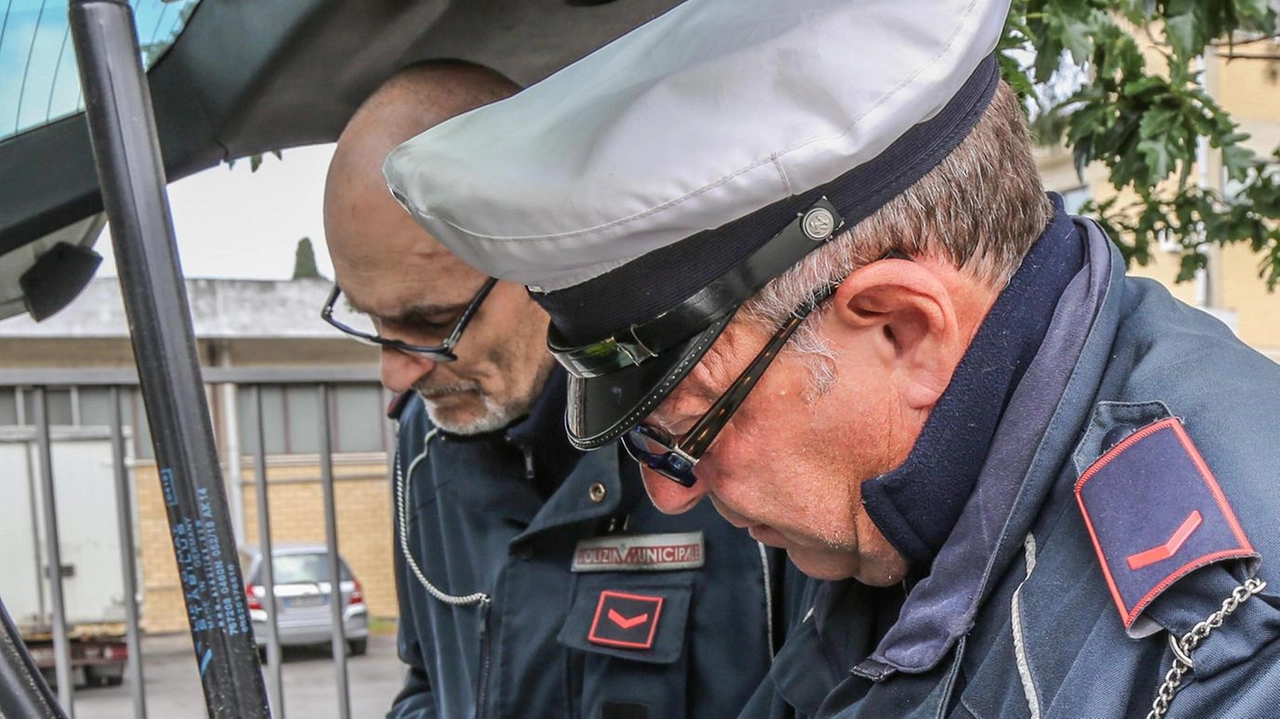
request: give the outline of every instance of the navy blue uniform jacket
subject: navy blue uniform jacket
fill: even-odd
[[[772,627],[784,559],[719,518],[707,504],[683,516],[662,516],[645,496],[635,464],[613,447],[584,455],[569,448],[563,430],[565,383],[558,373],[542,394],[529,418],[503,431],[475,437],[458,437],[438,432],[427,419],[421,399],[414,397],[401,414],[396,472],[404,482],[402,502],[408,519],[407,547],[427,582],[453,597],[483,593],[488,599],[454,607],[432,596],[404,559],[397,516],[395,565],[400,604],[399,653],[409,668],[406,683],[388,716],[397,719],[450,718],[719,719],[735,717],[751,699],[746,716],[786,716],[766,679],[777,635]],[[570,571],[581,540],[612,537],[596,560],[644,535],[674,535],[666,544],[687,546],[676,562],[689,560],[689,533],[701,533],[705,566],[655,571]]]

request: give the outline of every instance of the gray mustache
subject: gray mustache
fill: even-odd
[[[425,400],[435,399],[470,392],[477,392],[480,390],[478,383],[459,383],[459,384],[436,386],[431,386],[419,385],[414,387],[415,391]]]

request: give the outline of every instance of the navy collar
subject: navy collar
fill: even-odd
[[[1054,217],[1029,251],[1015,275],[996,300],[953,375],[951,381],[930,414],[908,458],[899,468],[862,483],[862,498],[868,514],[888,540],[919,571],[925,570],[950,534],[976,484],[997,427],[1012,394],[1044,340],[1060,296],[1085,262],[1083,247],[1059,196],[1051,194],[1055,209]]]
[[[582,451],[576,449],[569,443],[564,423],[567,404],[567,373],[557,365],[527,416],[509,426],[505,434],[507,440],[521,448],[534,464],[537,487],[545,498],[553,493],[573,470],[583,455]]]

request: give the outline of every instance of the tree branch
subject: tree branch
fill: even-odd
[[[1252,60],[1267,60],[1280,61],[1280,53],[1274,54],[1252,53],[1222,52],[1215,52],[1215,57],[1231,60],[1237,59]]]

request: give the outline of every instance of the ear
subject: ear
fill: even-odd
[[[958,324],[956,300],[931,264],[888,258],[857,269],[841,283],[833,297],[833,307],[823,321],[829,338],[842,345],[841,352],[857,352],[874,371],[883,371],[885,381],[891,382],[909,409],[927,409],[932,407],[945,389],[967,346],[967,340]]]

